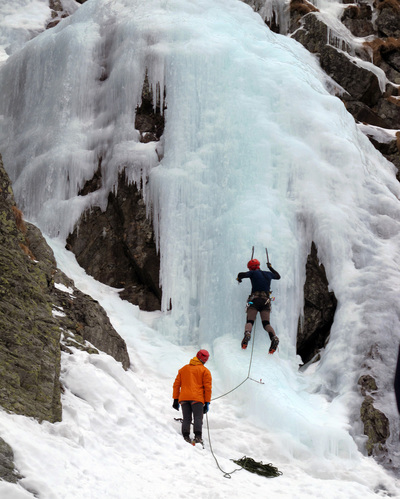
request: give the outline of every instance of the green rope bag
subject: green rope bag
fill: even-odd
[[[248,471],[269,478],[281,476],[282,472],[280,471],[274,466],[270,463],[268,464],[264,464],[261,462],[257,462],[253,459],[249,457],[244,456],[244,457],[238,460],[231,460],[240,466]]]

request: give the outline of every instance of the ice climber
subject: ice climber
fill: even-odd
[[[201,348],[190,362],[179,370],[173,385],[173,408],[179,411],[179,405],[181,405],[183,414],[182,433],[184,440],[194,444],[199,443],[203,445],[202,435],[203,415],[208,412],[211,399],[212,385],[212,377],[210,372],[204,365],[207,361],[209,357],[209,352]],[[194,441],[190,437],[190,427],[192,419],[192,414],[194,421]]]
[[[240,284],[245,277],[251,280],[252,289],[247,301],[247,321],[245,327],[244,337],[241,344],[242,349],[246,349],[251,336],[252,328],[258,312],[260,313],[263,327],[268,333],[271,340],[271,344],[269,350],[269,354],[273,354],[276,350],[279,344],[279,340],[274,330],[270,324],[271,302],[270,297],[270,283],[272,279],[280,279],[280,274],[275,270],[269,262],[267,264],[269,271],[262,271],[260,268],[260,262],[256,259],[251,259],[247,265],[249,271],[238,273],[237,279]]]

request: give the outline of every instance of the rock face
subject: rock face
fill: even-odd
[[[322,68],[338,85],[337,96],[342,99],[347,109],[354,117],[357,122],[371,125],[392,131],[400,129],[400,0],[371,0],[343,1],[343,8],[340,20],[344,26],[336,24],[328,25],[329,19],[321,15],[317,8],[306,0],[295,0],[276,2],[263,0],[243,0],[259,12],[271,30],[285,35],[289,35],[318,57]],[[375,147],[400,170],[400,140],[392,140],[388,153],[387,141],[367,133]],[[358,38],[352,43],[351,36]],[[287,20],[281,13],[286,12]],[[396,175],[400,181],[400,172]]]
[[[301,356],[304,365],[312,360],[319,360],[319,350],[324,348],[329,338],[330,330],[333,323],[337,302],[333,292],[329,292],[328,283],[323,265],[319,263],[318,259],[316,245],[312,243],[311,251],[308,257],[306,267],[306,279],[304,287],[304,316],[303,321],[299,323],[297,338],[297,354]]]
[[[311,52],[316,54],[319,58],[321,66],[332,79],[338,83],[345,92],[338,96],[343,100],[348,110],[357,121],[386,129],[400,129],[400,99],[398,85],[400,81],[400,41],[399,36],[400,10],[399,1],[391,1],[375,2],[377,8],[373,13],[369,2],[360,0],[357,4],[344,7],[342,21],[354,36],[366,38],[364,43],[351,45],[331,27],[326,25],[319,13],[311,12],[302,17],[292,15],[291,29],[295,31],[291,36],[302,44]],[[384,146],[375,139],[372,143],[400,170],[400,150],[396,140],[387,155]],[[377,76],[380,70],[385,74],[388,81],[385,88],[382,88]],[[372,22],[375,15],[376,21]]]
[[[14,467],[14,454],[11,447],[0,437],[0,479],[6,481],[13,483],[17,483],[22,477]]]
[[[125,342],[114,329],[104,311],[97,302],[74,287],[73,282],[57,268],[53,253],[38,228],[23,221],[22,214],[15,204],[11,183],[5,170],[0,155],[0,406],[7,411],[51,422],[60,421],[62,416],[60,374],[61,347],[65,352],[73,353],[73,347],[96,354],[97,350],[93,346],[111,355],[127,369],[130,364]],[[15,483],[22,478],[14,468],[12,448],[0,438],[0,479]]]
[[[128,183],[123,172],[119,177],[116,193],[109,193],[107,209],[103,212],[96,207],[83,214],[73,233],[67,238],[67,248],[74,252],[79,263],[88,273],[101,282],[116,288],[123,288],[120,296],[144,310],[152,311],[161,309],[161,290],[159,284],[160,262],[156,250],[152,225],[146,214],[146,206],[136,185]],[[153,99],[146,78],[143,88],[141,106],[137,109],[135,127],[140,132],[141,142],[159,141],[164,129],[164,119],[159,107],[153,108]],[[101,187],[102,167],[100,162],[99,168],[92,180],[87,183],[79,194],[83,196]]]
[[[55,309],[54,319],[62,334],[62,350],[70,352],[68,345],[94,353],[98,350],[87,344],[87,342],[121,362],[124,369],[129,369],[130,361],[125,342],[112,326],[104,310],[98,302],[78,290],[74,285],[73,281],[57,268],[55,259],[52,250],[47,244],[39,229],[31,224],[27,224],[27,239],[30,249],[38,261],[38,265],[44,273],[49,284],[49,291],[54,311]]]
[[[112,327],[105,313],[98,303],[77,290],[66,276],[57,269],[53,254],[38,229],[22,221],[22,214],[16,207],[9,179],[0,161],[0,361],[0,405],[6,410],[38,419],[54,422],[61,420],[60,381],[60,336],[62,331],[70,336],[78,335],[123,363],[125,369],[129,368],[129,358],[125,343]]]
[[[52,316],[52,303],[48,291],[48,280],[34,260],[26,240],[26,229],[22,219],[22,215],[15,205],[11,184],[1,161],[0,166],[0,335],[0,405],[7,410],[36,418],[40,420],[59,421],[61,417],[60,386],[59,378],[60,366],[60,331]]]
[[[125,176],[120,175],[117,194],[109,193],[107,210],[103,212],[98,208],[94,208],[88,212],[84,213],[74,231],[67,239],[67,248],[74,252],[79,263],[88,273],[101,282],[116,288],[123,288],[120,296],[143,309],[150,311],[161,309],[161,291],[159,287],[159,259],[154,241],[152,225],[146,216],[146,207],[138,190],[135,185],[126,183]]]

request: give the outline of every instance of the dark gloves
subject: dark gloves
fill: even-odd
[[[269,262],[268,261],[267,266],[270,270],[272,267],[271,263]]]
[[[241,280],[238,276],[236,279],[240,284],[242,282],[242,278]]]
[[[204,405],[203,410],[203,414],[205,414],[209,411],[209,407],[210,403],[208,402],[207,401]]]
[[[172,407],[177,410],[179,411],[180,406],[179,405],[179,401],[178,399],[174,399],[174,401]]]

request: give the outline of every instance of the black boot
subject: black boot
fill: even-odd
[[[204,447],[204,442],[203,442],[201,433],[196,433],[195,435],[194,442],[195,444],[198,443],[202,444]]]
[[[251,333],[247,331],[244,333],[244,337],[242,341],[241,346],[242,349],[246,349],[249,341],[250,341],[251,337]]]
[[[278,346],[279,342],[279,340],[277,336],[276,335],[271,338],[271,344],[269,350],[269,354],[273,354],[276,350]]]
[[[190,434],[183,434],[183,437],[185,441],[192,444],[192,441],[189,435]]]

